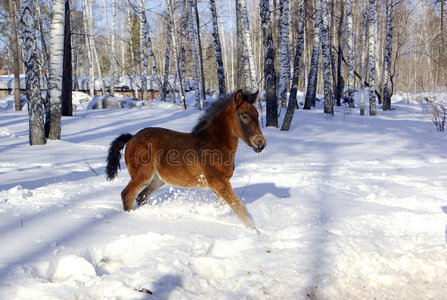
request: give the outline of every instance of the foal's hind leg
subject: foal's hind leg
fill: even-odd
[[[152,179],[148,185],[139,193],[136,200],[139,206],[144,205],[151,194],[157,190],[164,185],[165,185],[165,182],[161,180],[156,171]]]
[[[129,211],[133,209],[134,200],[140,192],[150,181],[156,168],[147,168],[145,169],[141,168],[136,175],[137,176],[133,176],[128,184],[121,194],[123,204],[123,208],[125,211]]]

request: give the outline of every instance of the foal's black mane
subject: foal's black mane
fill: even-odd
[[[197,135],[204,132],[204,131],[212,121],[234,98],[235,93],[230,93],[232,94],[227,94],[222,96],[217,100],[210,104],[206,110],[199,119],[192,131],[193,134]]]

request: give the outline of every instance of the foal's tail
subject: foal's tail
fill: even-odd
[[[123,134],[116,138],[110,145],[108,153],[106,171],[107,176],[107,180],[111,180],[115,178],[120,168],[121,151],[127,143],[134,135],[128,133],[127,134]]]

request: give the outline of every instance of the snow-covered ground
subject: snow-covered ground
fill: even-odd
[[[28,146],[28,112],[0,111],[0,299],[364,299],[447,299],[447,135],[436,131],[428,115],[419,104],[395,98],[392,111],[378,113],[377,117],[359,116],[358,109],[337,108],[335,118],[324,116],[321,107],[310,111],[297,110],[290,132],[282,132],[272,128],[263,128],[268,144],[262,153],[256,154],[241,141],[232,185],[244,202],[261,235],[246,229],[227,206],[219,207],[211,191],[164,186],[154,194],[147,205],[128,213],[122,210],[120,195],[129,178],[123,162],[118,178],[109,182],[104,177],[105,159],[109,143],[120,134],[151,126],[160,126],[182,131],[190,131],[201,113],[194,109],[183,111],[175,105],[156,102],[144,109],[80,110],[62,120],[62,141],[51,141],[45,146]]]

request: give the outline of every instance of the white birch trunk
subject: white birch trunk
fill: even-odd
[[[211,13],[212,13],[213,27],[213,33],[212,33],[214,40],[215,52],[217,68],[217,73],[219,89],[219,94],[222,95],[226,93],[226,89],[224,69],[222,56],[221,45],[220,41],[219,36],[218,17],[217,16],[215,0],[209,0]]]
[[[140,72],[141,85],[142,99],[147,101],[147,77],[148,59],[147,38],[149,34],[147,22],[144,2],[143,0],[140,3],[140,18],[141,22],[140,31],[140,46],[141,74]],[[159,91],[161,96],[163,87],[160,87]]]
[[[184,74],[182,71],[180,64],[180,59],[177,46],[178,45],[177,40],[177,35],[178,29],[176,25],[177,24],[175,18],[173,5],[172,0],[168,0],[168,4],[169,16],[172,22],[172,39],[174,55],[177,77],[179,82],[180,88],[180,98],[181,96],[180,103],[181,105],[183,110],[186,110],[185,94],[184,83]],[[175,90],[174,88],[174,92],[175,94]]]
[[[82,0],[82,5],[83,9],[82,13],[83,17],[84,29],[85,42],[87,50],[86,52],[87,56],[89,72],[89,86],[90,96],[93,97],[94,95],[94,79],[95,81],[94,74],[94,57],[92,49],[90,33],[89,32],[88,11],[88,9],[87,0]]]
[[[260,16],[263,36],[264,56],[264,79],[266,95],[266,126],[278,127],[277,101],[275,83],[275,73],[274,64],[275,56],[273,44],[271,12],[270,9],[269,0],[259,0],[260,12]]]
[[[305,102],[304,109],[311,109],[311,107],[315,107],[316,94],[318,75],[319,54],[320,44],[320,29],[321,17],[320,0],[318,0],[314,3],[315,5],[315,10],[314,33],[311,58],[310,63],[310,67],[308,79],[307,90],[305,98]]]
[[[29,139],[30,145],[41,145],[46,144],[44,128],[44,119],[42,107],[42,102],[39,79],[38,52],[36,45],[34,33],[34,13],[33,0],[20,0],[20,19],[22,31],[23,45],[23,51],[25,66],[25,73],[26,91],[28,102],[29,124]]]
[[[230,75],[231,73],[230,86],[231,90],[234,91],[235,89],[235,67],[234,69],[235,64],[234,59],[235,54],[234,48],[235,50],[234,44],[234,40],[233,31],[234,33],[233,26],[233,10],[231,6],[232,0],[228,0],[228,6],[230,14],[230,43],[231,63],[231,68]]]
[[[115,47],[115,31],[116,33],[115,26],[115,0],[111,0],[112,4],[112,28],[110,29],[108,16],[107,9],[106,0],[103,0],[104,10],[105,21],[107,33],[107,36],[110,37],[110,44],[108,43],[108,49],[110,49],[110,66],[111,66],[109,75],[110,79],[110,93],[113,97],[114,93],[114,86],[115,80],[114,82],[116,60]],[[107,42],[109,42],[108,38]]]
[[[348,99],[349,103],[354,103],[354,73],[355,69],[354,50],[354,42],[353,27],[352,4],[352,0],[346,0],[346,34],[347,46],[348,76],[347,84],[348,92]]]
[[[65,8],[65,0],[52,0],[53,16],[51,24],[50,43],[50,64],[48,88],[50,95],[50,109],[51,111],[49,123],[49,131],[48,135],[49,139],[60,139],[61,131],[61,114],[62,92],[63,55],[64,53],[64,30]]]
[[[385,43],[384,64],[384,74],[383,97],[383,111],[391,109],[391,98],[392,94],[391,79],[391,62],[392,50],[393,28],[393,0],[387,0],[386,5],[386,39]]]
[[[369,72],[368,77],[369,75],[369,97],[370,115],[375,116],[377,112],[376,106],[375,83],[375,53],[376,31],[375,5],[375,0],[369,0],[369,41],[369,60],[368,62],[369,66],[368,70]]]
[[[280,44],[280,67],[279,82],[278,99],[283,109],[287,106],[287,89],[290,70],[289,45],[288,47],[289,25],[288,23],[289,19],[289,0],[280,0],[280,7],[282,8],[281,15],[280,19],[281,19]]]
[[[201,83],[200,94],[201,101],[200,105],[202,109],[203,108],[205,104],[206,97],[204,72],[203,63],[203,54],[201,40],[200,30],[199,15],[198,11],[197,0],[193,0],[193,8],[195,20],[195,26],[196,34],[198,45],[198,53],[199,69],[200,85]]]
[[[321,0],[322,17],[321,30],[321,42],[322,62],[323,74],[324,96],[324,113],[332,115],[334,114],[334,101],[332,88],[333,88],[332,80],[331,67],[330,47],[329,34],[329,15],[328,8],[329,4],[327,0]]]
[[[196,35],[194,23],[194,18],[193,5],[192,0],[189,0],[189,6],[185,9],[187,9],[188,26],[189,34],[191,41],[192,54],[193,66],[193,75],[195,92],[196,100],[196,107],[197,109],[201,109],[200,93],[199,86],[198,65],[196,39]]]
[[[172,21],[170,17],[170,14],[168,14],[167,19],[166,45],[165,64],[164,73],[163,84],[160,96],[161,97],[161,101],[166,101],[167,89],[169,72],[170,64],[170,51],[171,45],[172,25]]]
[[[244,32],[243,30],[245,42],[247,48],[248,56],[249,68],[251,79],[251,90],[253,91],[257,91],[258,89],[258,82],[255,64],[254,58],[254,54],[250,33],[250,25],[248,15],[246,0],[240,0],[242,7],[242,15],[244,27]]]
[[[144,42],[147,48],[148,54],[151,59],[152,65],[152,73],[155,78],[156,83],[159,90],[160,91],[162,87],[162,83],[158,73],[155,55],[153,51],[152,45],[152,41],[149,34],[149,24],[147,20],[146,10],[143,10],[143,14],[141,15],[143,28],[140,30],[144,30],[144,36],[145,42]],[[144,0],[141,0],[141,5],[145,8],[145,4]]]
[[[366,46],[367,46],[366,42],[367,22],[367,10],[365,5],[362,9],[362,25],[361,36],[362,50],[360,62],[361,62],[360,66],[361,70],[361,84],[360,82],[361,88],[361,92],[360,111],[360,115],[364,115],[364,98],[363,94],[365,86],[367,72],[366,71],[366,60],[367,50]]]
[[[11,47],[8,47],[8,56],[10,55],[10,51],[12,48],[12,55],[14,79],[14,95],[15,111],[21,111],[22,109],[20,97],[20,84],[19,63],[20,65],[19,56],[18,40],[17,29],[16,16],[17,10],[15,6],[16,1],[10,0],[9,1],[10,16],[11,28],[12,34],[10,38],[10,43]],[[10,72],[9,66],[10,57],[8,57],[8,76]]]
[[[92,2],[91,0],[87,0],[87,5],[88,9],[87,13],[88,15],[88,22],[89,34],[91,46],[94,62],[96,65],[97,70],[100,82],[102,93],[104,96],[105,94],[105,87],[103,79],[102,72],[100,67],[99,58],[97,52],[96,45],[94,37],[94,22],[93,15]]]
[[[223,52],[223,58],[224,72],[226,87],[225,85],[226,90],[231,90],[231,80],[230,76],[231,72],[229,66],[228,51],[222,50],[222,46],[221,48],[221,52]],[[216,12],[218,17],[219,29],[220,36],[222,37],[222,41],[223,49],[227,49],[227,42],[226,33],[223,26],[222,13],[222,9],[220,6],[216,6],[217,11]],[[221,3],[220,1],[217,3]],[[231,53],[233,52],[232,50]]]
[[[298,23],[297,36],[296,49],[293,66],[293,74],[289,100],[281,131],[288,131],[290,127],[293,117],[295,109],[298,109],[298,103],[296,98],[297,94],[300,72],[301,59],[303,51],[304,41],[304,32],[305,10],[305,0],[300,0],[298,10]]]
[[[131,3],[127,2],[127,12],[128,30],[128,34],[130,37],[129,43],[130,45],[130,49],[131,61],[132,73],[130,77],[129,75],[131,86],[132,87],[130,87],[133,92],[133,97],[137,97],[137,93],[136,84],[135,80],[137,71],[136,70],[136,66],[134,50],[131,30],[132,22],[130,11],[130,4]]]

